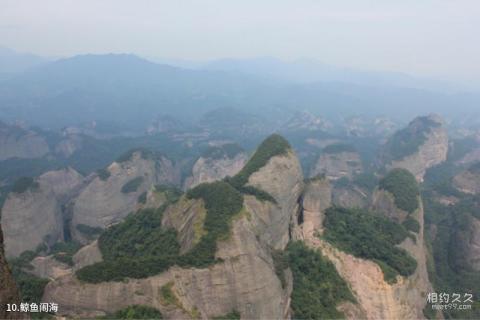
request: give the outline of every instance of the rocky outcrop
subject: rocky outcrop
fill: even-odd
[[[341,277],[347,281],[357,301],[357,305],[342,306],[338,309],[344,310],[347,319],[356,319],[360,318],[371,319],[424,319],[423,310],[426,304],[426,293],[433,291],[428,278],[426,263],[426,250],[423,238],[423,207],[413,214],[421,225],[421,229],[415,241],[407,237],[400,245],[416,259],[418,265],[414,274],[406,278],[397,276],[397,282],[393,284],[386,282],[382,271],[378,265],[372,261],[354,257],[334,247],[320,237],[305,235],[305,241],[309,246],[320,249],[334,264]],[[308,215],[304,223],[308,222]]]
[[[7,312],[5,308],[7,304],[17,304],[18,306],[21,301],[19,293],[9,267],[7,263],[4,251],[3,240],[2,227],[0,224],[0,291],[0,319],[18,319],[25,318],[25,316],[18,312]]]
[[[74,255],[72,259],[74,264],[74,269],[77,270],[89,265],[99,262],[103,260],[101,252],[98,246],[98,242],[95,241],[82,248]]]
[[[2,222],[5,232],[5,250],[8,257],[15,257],[27,250],[31,250],[35,251],[38,246],[43,243],[50,245],[63,238],[63,223],[61,207],[53,191],[47,186],[40,185],[38,188],[28,190],[22,193],[10,193],[6,200],[2,210]]]
[[[444,122],[438,115],[431,115],[424,117],[419,117],[415,119],[404,129],[395,133],[391,139],[387,142],[384,155],[384,161],[387,169],[398,168],[403,168],[408,170],[416,177],[417,181],[422,181],[427,169],[432,167],[445,161],[447,157],[448,147],[448,138],[446,129],[444,127]]]
[[[239,172],[244,166],[248,158],[244,152],[240,152],[232,157],[226,155],[219,158],[205,157],[200,157],[195,163],[192,170],[192,176],[185,180],[184,189],[192,188],[197,185],[203,183],[217,181],[229,176],[233,176]]]
[[[336,206],[348,208],[366,208],[369,204],[369,195],[361,189],[355,186],[346,186],[344,187],[334,187],[332,191],[332,203]]]
[[[327,179],[318,176],[317,178],[311,179],[306,182],[302,197],[302,204],[301,221],[302,235],[308,238],[314,237],[316,231],[321,232],[323,228],[323,222],[325,215],[325,210],[331,206],[332,202],[332,192],[330,184]]]
[[[265,230],[259,235],[266,242],[271,244],[274,249],[283,249],[287,244],[289,240],[289,236],[288,232],[290,222],[297,223],[297,219],[296,215],[299,211],[298,199],[299,199],[303,189],[303,173],[299,162],[292,150],[289,150],[286,155],[272,157],[265,166],[250,176],[247,185],[255,187],[268,193],[276,200],[277,204],[273,210],[269,210],[267,215],[263,219],[267,224]],[[256,206],[251,204],[248,208],[248,200],[246,207],[255,213]],[[256,215],[261,216],[265,214],[263,210]]]
[[[480,194],[480,163],[477,163],[467,170],[465,170],[454,177],[453,181],[453,185],[460,191],[469,194]]]
[[[480,220],[472,216],[472,222],[470,226],[470,238],[467,244],[466,249],[466,261],[469,267],[477,272],[480,271]]]
[[[272,157],[262,168],[250,175],[248,184],[269,193],[276,201],[262,201],[251,195],[244,195],[244,208],[232,218],[229,236],[218,240],[216,256],[218,262],[206,268],[182,268],[175,266],[161,274],[143,279],[131,279],[120,282],[108,282],[97,284],[87,284],[79,282],[74,275],[66,275],[48,284],[45,291],[44,300],[58,302],[62,307],[62,314],[70,316],[87,317],[109,313],[133,304],[148,305],[159,309],[166,318],[195,318],[210,319],[237,310],[244,319],[280,319],[289,318],[290,295],[292,290],[292,275],[287,271],[284,287],[276,274],[273,259],[271,253],[271,249],[284,249],[288,241],[292,219],[299,210],[298,200],[303,188],[303,175],[298,160],[290,149],[286,154]],[[163,214],[162,226],[176,228],[182,252],[186,252],[195,245],[203,234],[203,225],[206,213],[203,200],[197,199],[189,199],[185,195],[180,200],[168,207]],[[161,288],[168,285],[177,301],[174,306],[165,301]],[[313,206],[316,200],[312,198],[310,202]],[[324,186],[315,186],[322,190]]]
[[[81,185],[83,178],[79,173],[69,167],[62,170],[47,172],[35,180],[30,187],[22,192],[11,192],[8,196],[2,208],[2,222],[4,226],[5,234],[5,249],[8,257],[14,257],[20,255],[23,251],[30,250],[34,250],[40,245],[45,243],[48,247],[59,240],[63,240],[64,232],[64,220],[62,206],[68,197],[70,192]]]
[[[361,159],[358,153],[353,151],[344,151],[340,150],[336,151],[328,152],[329,145],[323,150],[327,150],[327,152],[323,152],[318,159],[310,172],[310,176],[324,175],[331,180],[336,180],[345,177],[351,179],[355,175],[361,173],[362,169]]]
[[[395,199],[393,195],[389,192],[385,190],[380,189],[376,189],[373,194],[372,199],[372,211],[373,211],[394,221],[398,223],[402,223],[408,217],[409,213],[396,207],[395,203]]]
[[[0,122],[0,160],[3,160],[11,158],[41,158],[49,152],[49,147],[45,138],[34,131],[17,126],[10,126]]]
[[[142,151],[135,151],[123,161],[113,162],[103,174],[95,177],[83,188],[79,194],[71,203],[72,217],[71,228],[73,237],[78,241],[84,242],[88,240],[76,229],[78,225],[103,228],[120,221],[137,208],[138,199],[141,194],[151,189],[156,184],[175,184],[178,180],[175,169],[171,161],[161,155],[157,158]]]

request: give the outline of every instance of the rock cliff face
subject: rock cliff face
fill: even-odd
[[[290,224],[293,216],[299,211],[298,200],[303,187],[303,176],[298,160],[290,150],[286,155],[272,157],[268,163],[250,176],[247,184],[265,191],[274,197],[276,203],[259,200],[253,196],[244,195],[244,207],[232,220],[229,237],[218,241],[216,256],[220,261],[207,268],[182,268],[175,266],[159,275],[143,279],[95,284],[80,283],[73,275],[67,275],[52,282],[46,288],[44,299],[58,302],[62,307],[63,312],[68,315],[89,316],[112,312],[132,304],[140,304],[149,305],[159,309],[166,318],[197,318],[208,319],[237,310],[244,319],[281,319],[289,317],[290,296],[292,288],[291,274],[287,272],[285,287],[275,273],[274,263],[271,254],[271,249],[284,249],[289,239]],[[172,227],[177,230],[182,252],[188,251],[201,236],[205,212],[203,200],[182,198],[165,210],[162,224],[167,227]],[[174,305],[166,303],[161,293],[161,287],[169,285],[178,302]]]
[[[225,156],[218,159],[207,157],[201,157],[196,161],[192,170],[192,176],[185,180],[184,189],[188,189],[202,183],[220,180],[228,176],[233,176],[239,172],[244,166],[248,158],[245,153],[241,152],[232,157]]]
[[[251,175],[248,181],[248,185],[258,188],[267,192],[277,200],[277,206],[272,210],[264,218],[265,223],[267,223],[266,228],[261,236],[266,242],[271,244],[274,249],[282,249],[287,245],[289,238],[288,229],[292,219],[294,224],[296,223],[296,215],[299,211],[298,199],[299,199],[303,189],[303,173],[299,162],[294,153],[290,149],[286,156],[278,156],[271,158],[265,166]],[[255,213],[255,205],[251,204],[249,208]],[[264,215],[263,212],[258,215]]]
[[[312,238],[315,236],[315,232],[322,232],[325,210],[331,206],[332,202],[332,190],[330,184],[326,178],[315,178],[308,181],[305,186],[302,197],[302,203],[301,222],[302,234],[301,238]]]
[[[469,194],[480,194],[480,163],[476,163],[478,164],[474,165],[469,169],[462,172],[454,177],[453,182],[454,186],[460,191]]]
[[[139,197],[142,193],[146,192],[155,185],[160,184],[173,184],[177,182],[178,177],[171,161],[164,157],[154,158],[148,157],[141,151],[137,151],[132,153],[130,157],[124,161],[112,163],[106,170],[103,176],[95,176],[81,191],[78,196],[72,202],[72,219],[71,228],[73,237],[79,241],[85,242],[83,235],[78,231],[77,226],[82,225],[104,228],[112,224],[120,221],[130,213],[136,209]]]
[[[0,224],[0,291],[0,319],[18,319],[22,318],[22,314],[17,312],[6,312],[5,308],[6,304],[20,304],[20,296],[13,278],[7,263],[4,252],[3,239],[2,228]]]
[[[387,169],[398,168],[403,168],[408,170],[416,177],[417,181],[422,181],[427,169],[445,161],[447,157],[448,147],[448,138],[446,130],[444,127],[444,121],[438,116],[434,115],[430,115],[425,117],[419,117],[415,119],[404,129],[395,133],[389,140],[386,145],[384,156],[384,161]]]
[[[359,188],[354,186],[348,186],[344,187],[337,187],[333,188],[332,193],[332,203],[336,206],[348,208],[366,208],[369,204],[369,195]]]
[[[426,265],[426,251],[423,239],[423,208],[419,208],[415,215],[422,227],[415,242],[408,237],[400,246],[406,250],[416,259],[418,266],[414,274],[407,278],[397,277],[397,283],[391,285],[385,281],[383,273],[378,265],[372,261],[354,257],[334,247],[323,239],[304,233],[306,243],[312,247],[320,249],[334,264],[338,272],[348,283],[358,302],[357,305],[340,306],[340,309],[345,310],[346,319],[356,319],[360,318],[373,319],[423,319],[423,309],[426,304],[425,294],[432,291],[428,276]],[[308,216],[306,216],[304,224],[308,222]]]
[[[2,209],[2,222],[4,226],[5,234],[5,249],[8,257],[12,257],[20,255],[23,251],[30,250],[34,250],[40,245],[44,243],[48,246],[59,240],[63,240],[64,222],[62,210],[62,205],[69,193],[80,185],[83,179],[80,174],[71,168],[63,169],[63,170],[48,172],[39,177],[28,189],[21,193],[13,192],[9,194]]]
[[[387,191],[384,190],[376,189],[373,194],[372,199],[372,210],[398,223],[402,223],[407,217],[409,212],[397,208],[394,202],[395,200],[393,195]]]
[[[0,160],[3,160],[11,158],[38,158],[46,155],[49,151],[49,147],[45,139],[34,131],[15,126],[10,126],[0,122]]]
[[[332,180],[336,180],[345,177],[350,179],[356,174],[360,173],[362,170],[361,159],[357,152],[345,151],[341,152],[329,153],[325,153],[321,154],[310,173],[311,178],[312,177],[320,174],[324,174],[328,179]]]
[[[480,220],[472,216],[472,223],[470,226],[471,229],[470,234],[470,238],[467,244],[466,253],[467,251],[466,259],[468,266],[472,269],[476,271],[480,271]]]

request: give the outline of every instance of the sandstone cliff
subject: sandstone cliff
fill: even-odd
[[[359,154],[351,148],[339,144],[337,145],[331,145],[326,147],[316,162],[311,171],[310,176],[315,176],[321,174],[325,175],[329,180],[336,180],[345,177],[350,179],[355,175],[361,173],[362,169],[362,163]]]
[[[158,308],[166,318],[197,318],[208,319],[237,310],[244,319],[279,319],[288,318],[292,280],[291,275],[287,271],[285,287],[276,274],[271,249],[284,249],[288,241],[292,219],[299,210],[298,200],[303,188],[303,176],[298,160],[290,149],[286,154],[272,157],[264,166],[249,176],[248,184],[269,193],[276,201],[262,201],[251,195],[244,195],[244,208],[233,217],[228,237],[219,240],[216,256],[220,260],[208,268],[182,268],[175,266],[158,275],[142,279],[132,279],[121,282],[106,282],[98,284],[83,284],[71,274],[59,278],[48,285],[45,292],[44,299],[58,302],[62,307],[62,313],[71,316],[93,316],[115,311],[132,304],[143,304]],[[182,252],[186,252],[195,245],[203,234],[203,224],[206,212],[202,199],[189,199],[185,196],[165,210],[162,225],[177,229]],[[162,295],[162,289],[167,285],[175,297],[175,304],[168,303]]]
[[[37,158],[42,157],[49,152],[49,147],[44,137],[33,131],[16,126],[10,126],[0,122],[0,160],[3,160],[11,158]]]
[[[2,228],[0,224],[0,291],[0,319],[20,319],[26,317],[20,313],[16,312],[7,312],[5,308],[7,304],[20,304],[20,296],[6,260],[4,252],[3,239]]]
[[[447,157],[448,147],[448,138],[446,129],[444,127],[444,122],[438,115],[430,115],[425,117],[419,117],[415,119],[404,129],[397,132],[390,138],[385,147],[383,159],[385,165],[387,169],[398,168],[403,168],[408,170],[415,176],[418,181],[422,181],[427,169],[445,161]]]
[[[469,194],[480,194],[480,163],[475,163],[477,164],[472,165],[469,169],[465,170],[454,177],[453,181],[453,185],[460,191]]]
[[[122,160],[113,163],[102,173],[92,179],[81,191],[71,204],[72,216],[71,228],[73,237],[79,241],[85,242],[86,240],[83,234],[78,231],[78,225],[103,228],[120,221],[136,209],[140,195],[158,184],[175,184],[178,180],[178,176],[171,161],[162,156],[157,157],[153,155],[145,154],[146,151],[135,151]]]
[[[11,257],[20,255],[23,251],[30,250],[34,250],[41,244],[51,245],[57,241],[63,239],[64,225],[62,206],[69,193],[80,185],[83,179],[79,173],[70,168],[61,170],[48,172],[35,179],[27,189],[20,192],[11,192],[8,196],[2,208],[2,222],[4,226],[5,234],[5,248],[7,256]]]
[[[192,176],[187,179],[184,184],[184,189],[192,188],[201,183],[217,181],[229,176],[233,176],[239,172],[244,166],[249,157],[244,152],[240,152],[230,155],[224,152],[218,156],[205,155],[199,158],[195,163],[192,170]],[[225,148],[225,146],[221,146],[216,148],[217,149]]]

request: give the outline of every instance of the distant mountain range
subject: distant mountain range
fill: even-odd
[[[118,54],[101,55],[82,55],[51,62],[34,57],[7,77],[0,77],[0,119],[9,121],[22,120],[35,125],[50,127],[61,127],[95,120],[113,122],[143,131],[151,121],[160,114],[168,114],[183,120],[198,120],[205,113],[221,108],[234,108],[264,117],[272,121],[285,121],[296,111],[305,110],[334,121],[348,115],[375,115],[384,114],[401,119],[411,118],[421,113],[435,112],[450,116],[476,112],[480,103],[480,93],[448,93],[452,90],[442,90],[441,85],[399,74],[360,72],[338,69],[307,61],[290,63],[269,59],[247,60],[221,60],[193,69],[154,63],[134,55]]]
[[[0,75],[3,74],[3,75],[8,74],[26,71],[26,70],[45,64],[50,60],[33,54],[27,53],[22,53],[0,46]]]

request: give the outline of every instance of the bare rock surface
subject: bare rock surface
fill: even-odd
[[[239,172],[244,166],[248,159],[247,155],[242,152],[231,158],[227,157],[227,156],[217,159],[206,157],[200,157],[195,163],[192,170],[192,176],[185,181],[184,189],[192,188],[202,183],[217,181],[229,176],[233,176]]]
[[[72,202],[72,232],[75,239],[79,241],[85,241],[84,237],[77,231],[76,226],[81,225],[104,228],[120,221],[137,208],[138,200],[139,196],[157,184],[174,184],[177,180],[176,172],[171,161],[164,157],[156,160],[144,157],[140,151],[132,153],[130,158],[125,161],[112,163],[106,170],[108,170],[108,177],[103,179],[99,176],[95,177],[89,184],[82,189],[78,196]],[[128,183],[136,185],[130,188],[126,188]],[[135,179],[137,183],[133,183]]]
[[[8,257],[12,257],[20,255],[23,251],[30,250],[35,250],[37,246],[43,243],[51,245],[58,240],[63,240],[64,224],[62,206],[72,191],[79,187],[82,184],[83,178],[78,172],[70,168],[48,172],[35,179],[34,183],[26,191],[21,193],[11,192],[8,196],[2,208],[2,221],[4,225],[5,233],[5,249]]]
[[[408,170],[416,177],[417,181],[422,181],[427,169],[444,162],[447,158],[448,148],[448,137],[447,132],[444,126],[444,122],[442,118],[436,115],[430,115],[426,117],[419,117],[413,120],[405,130],[408,134],[404,143],[409,143],[416,139],[422,139],[423,135],[425,138],[416,151],[411,154],[404,156],[400,159],[394,159],[387,164],[387,169],[398,168],[403,168]]]
[[[336,180],[345,177],[351,179],[353,176],[362,172],[362,165],[360,157],[358,153],[354,152],[340,152],[338,153],[325,153],[321,154],[310,173],[311,178],[312,177],[320,174],[324,174],[328,179],[332,180]]]
[[[5,307],[6,304],[17,304],[17,305],[21,302],[19,293],[12,275],[9,267],[7,263],[4,250],[3,241],[2,227],[0,224],[0,306],[0,319],[19,319],[26,318],[25,315],[18,312],[6,312]]]
[[[18,126],[11,126],[0,122],[0,160],[3,160],[13,158],[21,158],[26,159],[39,158],[45,156],[49,151],[49,147],[44,137],[31,130],[22,128]]]

